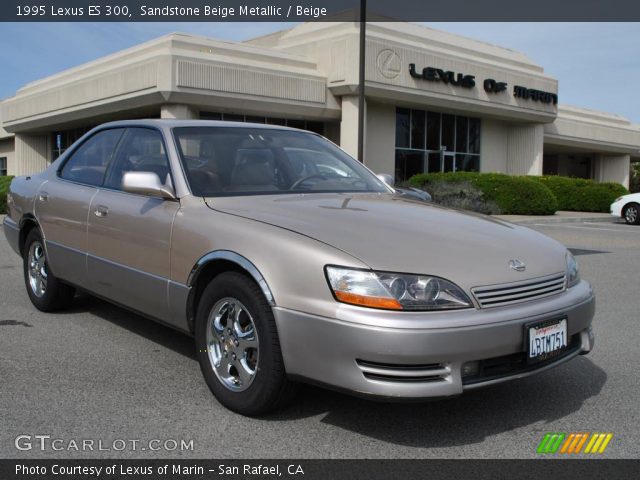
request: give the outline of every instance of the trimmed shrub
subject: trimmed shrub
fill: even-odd
[[[4,214],[7,213],[7,207],[6,200],[7,192],[13,176],[2,176],[0,179],[0,214]]]
[[[474,209],[477,211],[489,211],[493,213],[531,215],[551,215],[555,213],[558,205],[555,196],[544,184],[523,176],[513,176],[497,173],[450,172],[446,173],[420,174],[409,179],[409,183],[413,186],[424,189],[433,195],[434,184],[441,183],[457,184],[468,183],[482,192],[483,210]],[[433,199],[438,203],[436,198]]]
[[[558,199],[558,210],[596,212],[609,212],[610,205],[618,197],[629,193],[627,189],[620,184],[613,182],[598,183],[592,180],[586,179],[557,176],[544,176],[540,177],[528,177],[535,181],[548,187]]]
[[[494,202],[484,198],[482,190],[468,181],[453,182],[439,181],[429,182],[428,191],[432,198],[434,203],[447,207],[472,211],[489,215],[496,214],[500,212],[498,205]]]

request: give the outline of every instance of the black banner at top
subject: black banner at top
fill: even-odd
[[[361,0],[12,0],[1,0],[0,5],[0,22],[215,22],[220,21],[255,22],[359,21]],[[367,0],[367,21],[538,21],[640,21],[640,2],[633,0],[526,0]]]

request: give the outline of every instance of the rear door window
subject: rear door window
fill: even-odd
[[[98,132],[87,140],[76,150],[72,153],[70,158],[65,162],[60,173],[61,178],[80,183],[95,186],[101,186],[108,166],[113,156],[114,151],[125,129],[111,129]]]

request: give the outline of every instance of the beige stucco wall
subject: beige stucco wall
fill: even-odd
[[[512,93],[513,86],[518,85],[553,93],[557,93],[558,82],[540,72],[513,68],[503,65],[498,65],[460,56],[447,51],[435,51],[425,46],[418,48],[401,44],[401,38],[395,41],[368,41],[367,48],[366,78],[373,88],[382,87],[386,93],[381,92],[377,93],[383,97],[407,95],[414,96],[413,102],[418,105],[444,106],[468,112],[490,113],[513,118],[528,118],[535,121],[552,121],[556,113],[556,105],[516,98]],[[476,84],[474,88],[465,88],[412,77],[409,72],[409,64],[414,64],[417,72],[421,72],[424,67],[432,67],[461,74],[474,76]],[[509,86],[507,90],[499,93],[487,93],[482,86],[485,79],[507,82]],[[384,68],[386,63],[395,61],[399,70],[390,72]]]
[[[27,175],[42,171],[46,168],[51,160],[51,139],[50,135],[30,134],[16,134],[15,139],[15,166],[11,173],[14,175]]]
[[[160,117],[164,119],[199,119],[199,111],[195,108],[191,106],[187,105],[177,104],[167,104],[161,106]]]
[[[595,166],[595,180],[602,182],[608,181],[622,183],[627,189],[629,186],[630,162],[630,155],[600,155],[597,159]]]
[[[396,110],[394,105],[368,102],[367,107],[366,139],[365,154],[365,165],[376,173],[383,173],[394,175],[395,165],[395,136]]]
[[[536,124],[532,125],[512,125],[508,127],[507,142],[507,173],[514,175],[542,175],[543,165],[544,128],[542,124]]]
[[[340,114],[338,100],[327,90],[327,78],[317,69],[314,60],[292,54],[234,42],[227,42],[184,34],[171,34],[26,85],[0,105],[4,128],[15,133],[56,128],[61,129],[78,122],[101,123],[107,117],[122,119],[159,109],[161,105],[186,105],[190,108],[251,114],[268,112],[273,116],[337,119]],[[164,112],[170,117],[176,113],[169,108]]]
[[[357,158],[358,148],[358,97],[354,95],[342,97],[342,116],[340,124],[340,143],[342,148],[348,153],[355,158]]]
[[[513,86],[518,85],[557,94],[558,82],[530,59],[518,52],[423,26],[401,22],[368,22],[367,27],[366,62],[367,97],[381,100],[402,102],[416,106],[455,109],[469,113],[500,115],[506,118],[544,122],[554,121],[557,105],[516,98],[513,94]],[[350,95],[356,92],[358,85],[358,48],[359,24],[350,22],[318,22],[299,25],[290,29],[250,40],[249,43],[314,59],[320,72],[327,76],[330,91],[336,95]],[[414,63],[419,72],[425,67],[434,67],[476,77],[476,87],[462,88],[440,82],[434,82],[412,77],[409,72],[409,63]],[[489,78],[508,83],[509,89],[499,93],[487,93],[483,87],[484,80]]]
[[[558,109],[558,116],[554,122],[544,126],[545,142],[552,145],[585,149],[602,152],[621,153],[637,153],[640,148],[640,129],[637,125],[633,125],[628,119],[612,114],[563,105]]]
[[[493,172],[506,173],[508,170],[507,146],[508,142],[508,126],[506,122],[484,118],[481,122],[481,159],[480,166],[481,172]]]

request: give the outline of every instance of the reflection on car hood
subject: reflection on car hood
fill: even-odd
[[[449,209],[388,194],[319,194],[306,194],[239,196],[208,198],[205,203],[212,209],[281,227],[315,239],[339,249],[359,259],[375,270],[428,274],[450,279],[466,288],[522,280],[564,271],[566,249],[559,243],[535,231],[486,216]],[[510,259],[518,259],[526,264],[526,272],[517,272],[509,267]],[[254,232],[259,237],[259,229]]]

